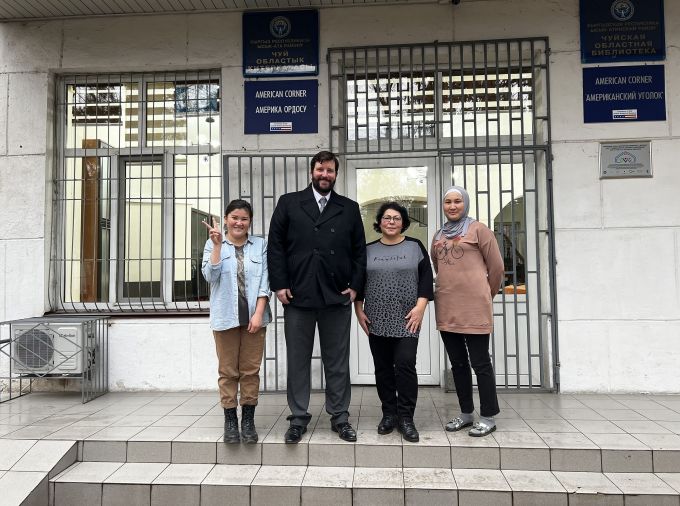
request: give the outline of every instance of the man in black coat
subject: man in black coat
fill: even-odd
[[[351,395],[349,365],[351,309],[357,291],[363,286],[366,266],[365,236],[358,204],[354,201],[333,192],[339,166],[338,158],[332,152],[320,151],[311,160],[311,183],[306,189],[281,196],[271,219],[267,253],[270,286],[284,307],[286,345],[287,351],[287,397],[291,412],[289,428],[285,436],[285,443],[298,443],[312,416],[308,411],[310,395],[310,370],[315,330],[318,325],[321,352],[326,382],[326,410],[331,416],[331,427],[343,440],[356,441],[356,433],[348,421],[348,409]]]

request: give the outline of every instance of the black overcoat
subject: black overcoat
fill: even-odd
[[[349,296],[340,293],[348,287],[358,291],[363,288],[366,266],[366,252],[365,235],[358,204],[353,200],[332,192],[324,212],[320,213],[311,185],[302,191],[289,193],[280,197],[272,217],[269,232],[267,256],[270,286],[273,291],[289,287],[293,296],[291,304],[301,308],[320,308],[332,305],[349,303]]]

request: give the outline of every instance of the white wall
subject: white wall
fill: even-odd
[[[193,390],[208,390],[217,388],[217,362],[214,343],[207,316],[194,318],[157,318],[151,321],[147,319],[114,319],[109,329],[109,385],[111,390],[161,390],[170,391]]]
[[[551,70],[552,130],[553,134],[555,211],[561,381],[562,391],[647,392],[679,392],[680,386],[677,370],[680,357],[680,210],[677,197],[680,179],[677,163],[680,144],[676,119],[680,113],[678,70],[680,59],[678,25],[670,21],[680,19],[678,2],[665,2],[667,58],[665,62],[666,80],[667,121],[620,124],[582,124],[581,71],[576,12],[572,21],[561,17],[567,25],[574,24],[574,34],[562,47],[552,43]],[[598,153],[599,141],[628,139],[652,139],[653,179],[599,180]]]
[[[583,125],[579,44],[578,1],[548,2],[541,0],[464,0],[460,5],[422,4],[411,6],[353,7],[325,9],[320,12],[321,36],[319,87],[319,134],[302,136],[243,136],[240,13],[226,14],[125,17],[8,24],[0,24],[0,274],[0,320],[39,315],[49,308],[46,302],[50,221],[46,202],[50,202],[53,159],[53,86],[55,73],[222,68],[224,96],[222,149],[226,152],[311,152],[328,146],[327,68],[323,60],[328,47],[370,44],[473,40],[548,35],[552,52],[550,59],[559,331],[562,391],[619,391],[680,392],[677,365],[680,361],[680,207],[676,197],[680,184],[677,156],[680,144],[680,34],[675,20],[680,19],[680,3],[666,1],[666,44],[667,122]],[[214,352],[207,324],[200,320],[115,320],[111,332],[111,389],[199,389],[215,387]],[[617,139],[652,139],[654,178],[600,181],[598,175],[598,142]]]

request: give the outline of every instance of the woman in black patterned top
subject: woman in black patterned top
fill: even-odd
[[[355,302],[355,311],[359,324],[368,336],[375,367],[376,386],[382,405],[383,417],[378,426],[378,434],[390,434],[396,426],[407,441],[418,442],[419,435],[413,421],[418,391],[416,360],[419,333],[428,301],[433,299],[433,276],[428,253],[420,240],[402,235],[411,224],[406,208],[395,202],[385,202],[378,210],[373,228],[382,234],[381,239],[367,244],[367,277],[365,286]]]

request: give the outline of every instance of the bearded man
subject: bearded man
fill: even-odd
[[[339,168],[338,158],[330,151],[321,151],[310,160],[311,184],[302,191],[288,193],[280,197],[270,223],[267,258],[269,271],[270,286],[284,307],[284,324],[287,354],[287,397],[290,410],[290,425],[284,437],[285,443],[299,443],[312,417],[308,411],[311,385],[310,371],[315,332],[317,325],[325,377],[325,409],[331,416],[331,428],[345,441],[356,441],[356,432],[348,421],[351,392],[349,365],[351,308],[358,290],[363,286],[366,266],[365,236],[358,203],[333,191]]]

